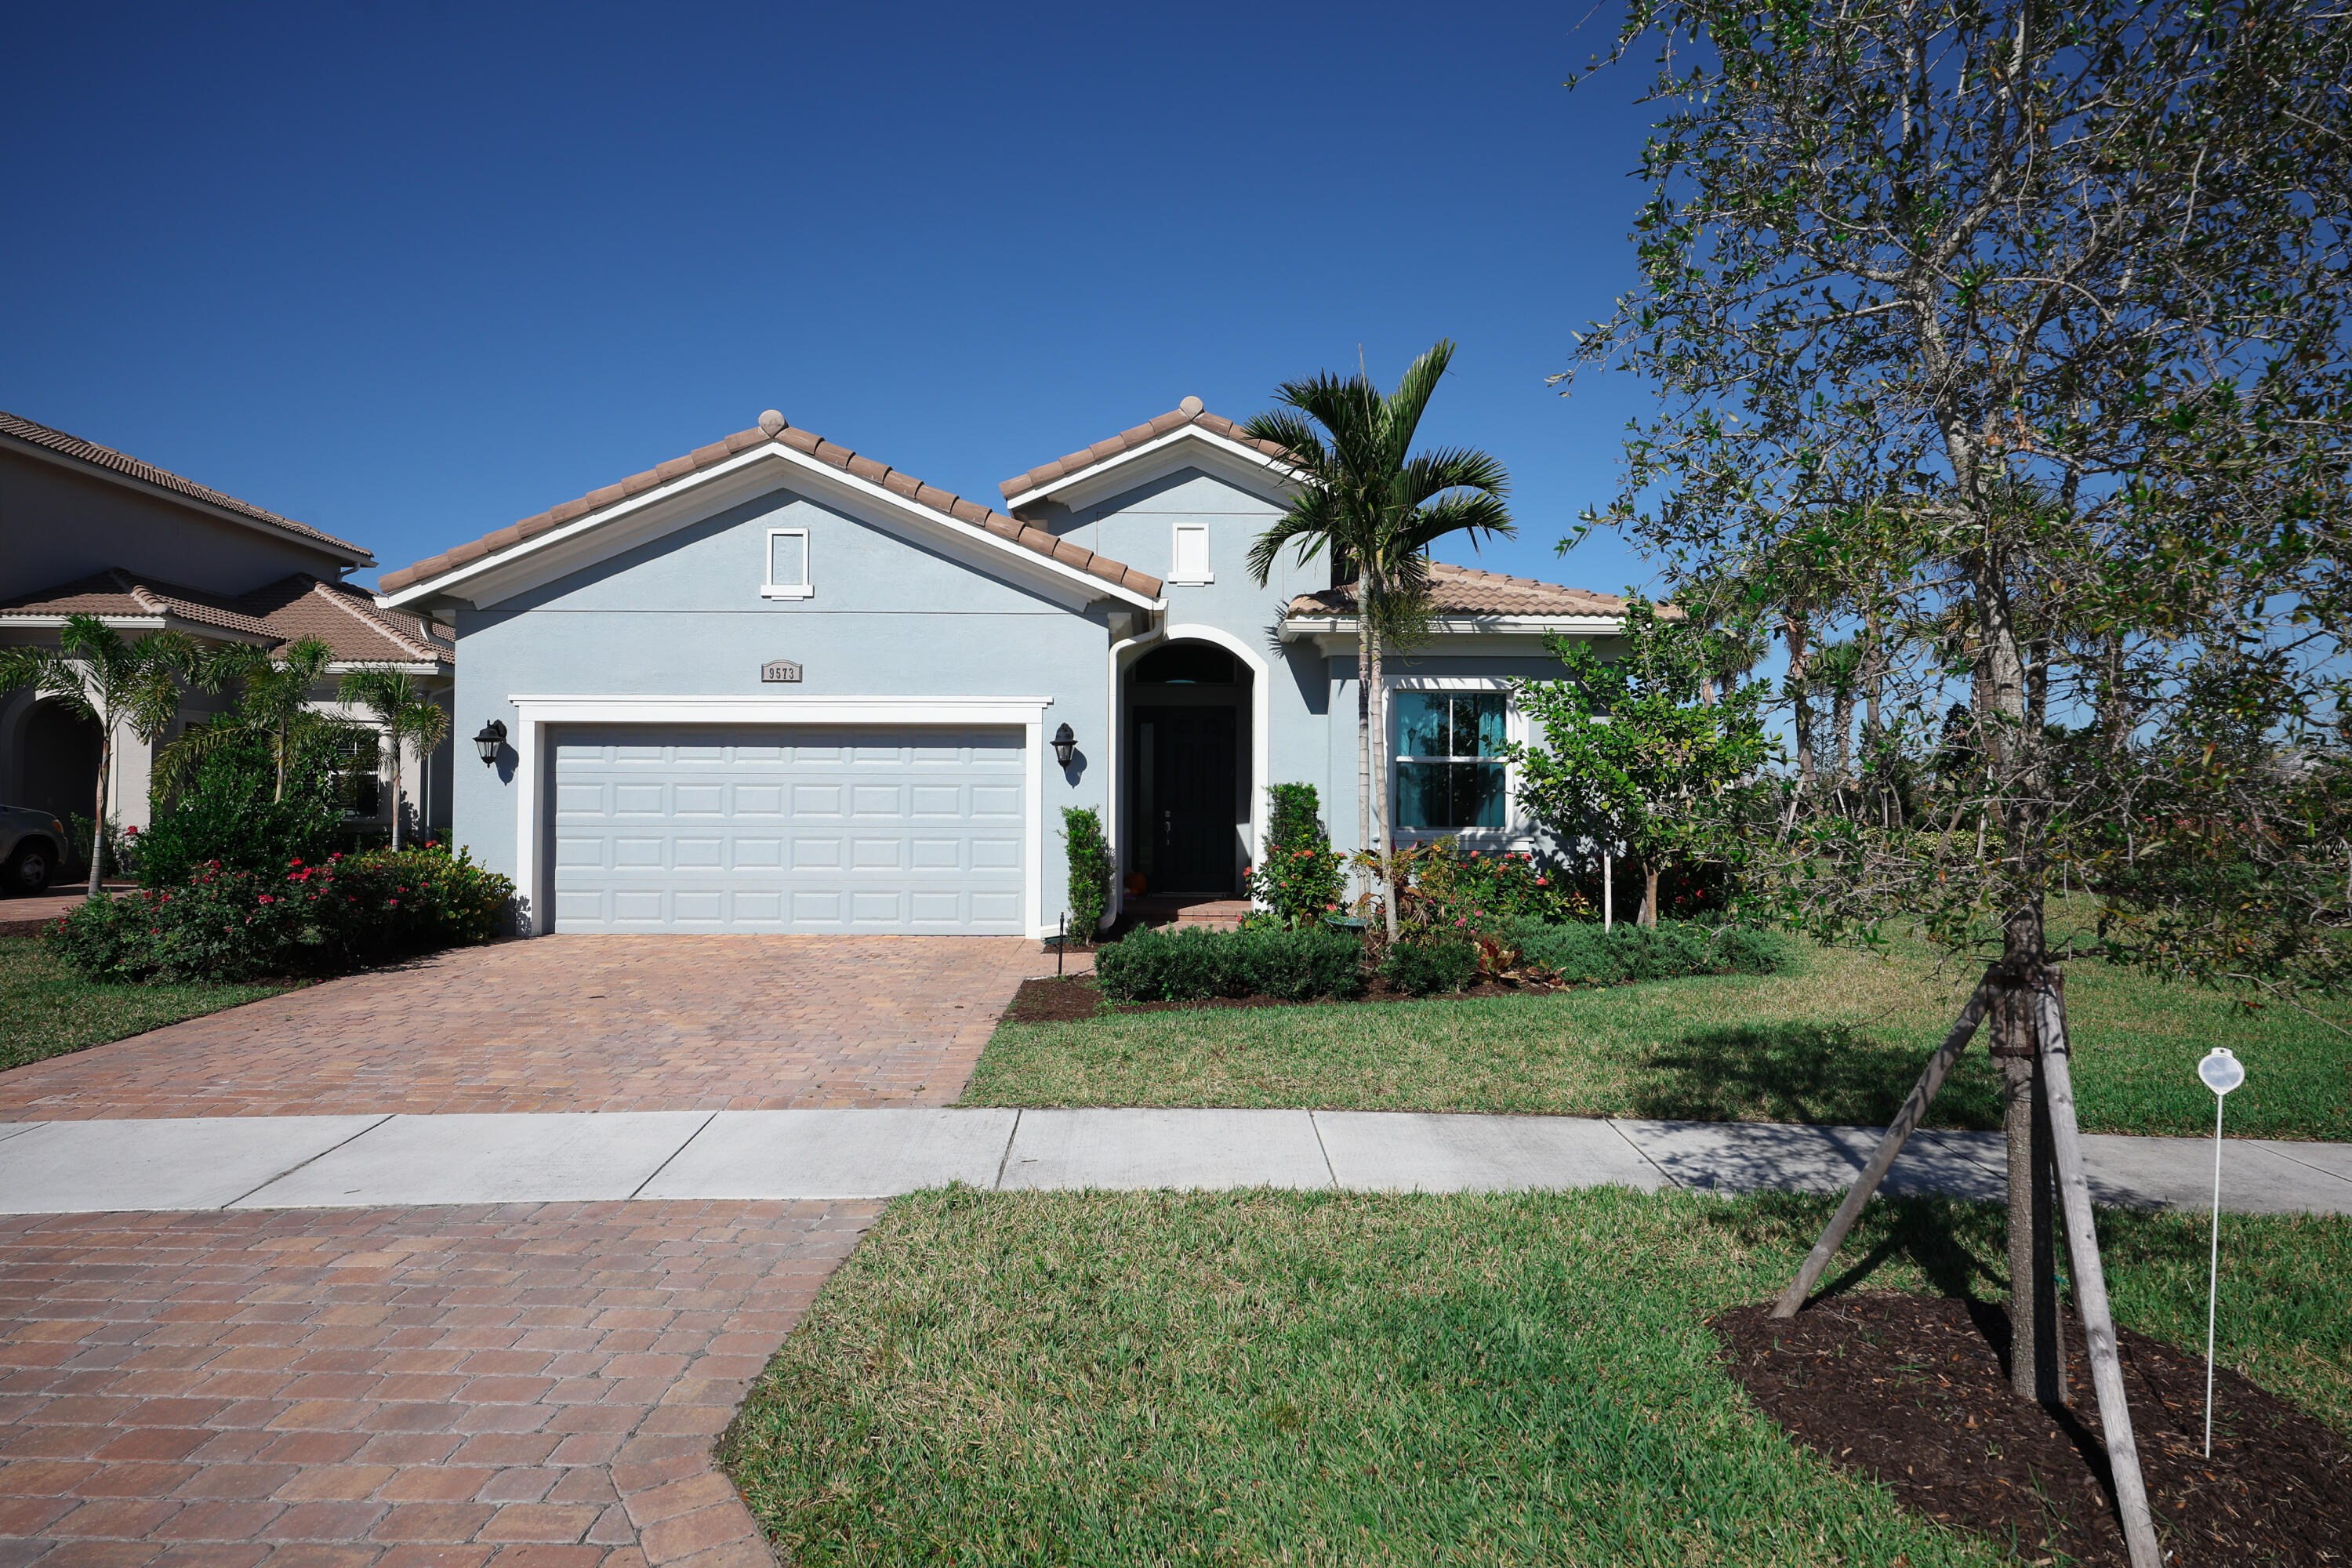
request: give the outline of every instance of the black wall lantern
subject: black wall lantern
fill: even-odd
[[[1065,768],[1070,766],[1075,750],[1076,737],[1069,724],[1066,722],[1059,726],[1052,742],[1059,764]]]
[[[495,765],[500,750],[507,739],[507,730],[502,721],[492,719],[474,738],[478,754],[486,765]]]

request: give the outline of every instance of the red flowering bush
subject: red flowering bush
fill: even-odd
[[[331,973],[418,952],[488,940],[496,931],[512,892],[512,883],[435,844],[421,849],[331,857],[312,865],[297,858],[274,874],[205,863],[176,885],[89,900],[53,924],[47,938],[63,960],[92,979],[232,981],[263,974]]]
[[[1318,795],[1312,784],[1283,784],[1268,786],[1270,810],[1265,851],[1249,872],[1248,886],[1253,899],[1272,912],[1274,923],[1288,930],[1319,924],[1326,913],[1338,910],[1344,886],[1344,858],[1332,849],[1319,818]]]

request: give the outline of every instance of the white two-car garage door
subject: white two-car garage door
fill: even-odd
[[[557,931],[719,931],[1020,933],[1024,931],[1024,759],[1022,730],[639,726],[559,728],[554,738],[553,899]]]

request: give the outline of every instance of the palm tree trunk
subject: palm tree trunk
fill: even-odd
[[[403,772],[402,742],[398,730],[394,728],[387,731],[387,739],[391,748],[394,793],[392,806],[391,848],[395,854],[401,849],[402,820],[402,790]]]
[[[1637,924],[1654,928],[1658,921],[1658,890],[1660,873],[1658,863],[1654,859],[1645,859],[1643,864],[1644,879],[1643,901],[1637,920]]]
[[[1380,643],[1374,640],[1371,652],[1372,716],[1380,758],[1375,776],[1374,831],[1380,846],[1385,932],[1392,942],[1399,933],[1398,899],[1392,869],[1393,835],[1391,821],[1391,781],[1394,768],[1384,681],[1384,660]]]
[[[101,744],[94,807],[92,832],[87,882],[86,896],[91,900],[101,894],[101,873],[108,786],[114,750],[111,714],[101,715]]]
[[[1359,724],[1358,824],[1359,870],[1362,892],[1369,896],[1372,879],[1369,863],[1361,858],[1372,853],[1371,821],[1371,706],[1372,655],[1369,612],[1370,574],[1360,569],[1356,595],[1359,626],[1358,672]]]

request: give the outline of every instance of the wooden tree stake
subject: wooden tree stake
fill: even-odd
[[[1995,981],[1989,973],[1968,1001],[1943,1043],[1931,1058],[1867,1164],[1805,1260],[1801,1270],[1778,1300],[1771,1314],[1774,1319],[1792,1319],[1804,1303],[1940,1089],[1960,1054],[1976,1031],[1994,994]]]
[[[2162,1563],[2139,1464],[2095,1232],[2071,1083],[2063,1002],[2063,974],[2045,969],[2037,975],[2032,989],[2039,1010],[2041,1051],[2049,1099],[2049,1117],[2077,1308],[2082,1318],[2116,1497],[2132,1568],[2161,1568]]]

